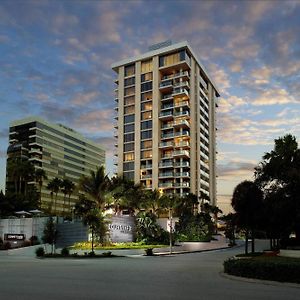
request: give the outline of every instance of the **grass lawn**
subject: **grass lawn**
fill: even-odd
[[[152,245],[140,243],[136,243],[133,242],[129,243],[117,243],[103,246],[100,244],[95,243],[94,248],[94,250],[117,250],[136,249],[140,249],[157,248],[168,247],[168,245]],[[90,242],[83,242],[79,243],[75,243],[73,246],[69,247],[70,250],[90,250],[92,246]]]

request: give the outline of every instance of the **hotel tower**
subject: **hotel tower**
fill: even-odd
[[[216,120],[215,116],[219,92],[212,79],[208,74],[187,42],[173,44],[169,41],[151,46],[148,52],[143,54],[114,63],[112,67],[117,74],[115,96],[117,114],[115,128],[115,135],[117,139],[117,174],[144,185],[148,189],[157,189],[166,194],[175,194],[183,196],[189,193],[195,194],[199,197],[208,196],[211,204],[216,205]]]

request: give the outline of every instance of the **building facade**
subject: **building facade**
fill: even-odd
[[[29,160],[33,165],[35,169],[43,169],[48,179],[43,181],[41,192],[41,208],[49,210],[54,213],[70,212],[75,203],[78,199],[78,192],[76,188],[68,200],[61,191],[55,196],[51,195],[51,191],[47,189],[47,185],[53,178],[57,177],[61,179],[69,179],[76,185],[82,175],[90,175],[90,171],[95,169],[101,165],[105,165],[105,152],[101,146],[87,139],[72,129],[60,124],[52,124],[36,117],[31,117],[24,119],[15,121],[10,124],[9,135],[9,146],[7,152],[7,162],[12,159],[17,158],[24,160]],[[6,190],[13,185],[12,176],[7,168],[6,185]],[[53,208],[53,198],[55,198],[56,205]],[[30,184],[36,184],[34,181]]]
[[[148,189],[158,189],[164,193],[183,196],[191,192],[203,198],[203,195],[209,196],[211,204],[216,205],[216,110],[219,93],[217,88],[186,41],[174,44],[168,43],[153,46],[148,52],[138,56],[123,60],[112,65],[113,70],[117,73],[115,96],[117,113],[115,126],[117,141],[117,173],[142,184]]]

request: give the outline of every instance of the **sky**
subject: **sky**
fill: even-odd
[[[187,40],[216,83],[221,93],[217,115],[217,135],[218,205],[226,211],[225,205],[229,203],[235,186],[245,179],[253,179],[254,168],[261,160],[264,153],[273,149],[274,139],[291,132],[300,140],[300,1],[254,1],[187,1],[138,1],[54,1],[40,0],[36,1],[0,0],[0,189],[4,189],[5,179],[6,150],[8,145],[8,130],[10,121],[33,115],[37,115],[51,122],[67,125],[104,146],[107,151],[106,168],[110,175],[114,173],[113,157],[114,80],[117,76],[111,69],[112,63],[147,51],[150,45],[167,40],[175,42]]]

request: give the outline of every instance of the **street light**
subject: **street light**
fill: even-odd
[[[169,211],[169,217],[170,227],[169,225],[170,229],[169,235],[170,245],[170,254],[172,254],[172,229],[173,231],[172,224],[172,209],[170,206]]]

